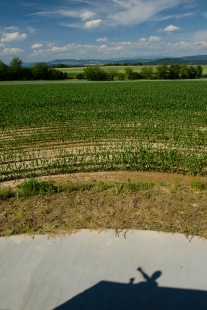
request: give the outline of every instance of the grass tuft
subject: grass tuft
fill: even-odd
[[[51,194],[59,192],[60,192],[64,189],[60,186],[56,186],[53,182],[37,181],[36,179],[32,178],[28,180],[26,180],[21,184],[18,187],[16,192],[16,196],[19,197],[25,198],[30,197],[36,195]]]
[[[0,200],[5,200],[11,197],[12,195],[11,196],[11,191],[9,187],[0,187]]]
[[[198,190],[204,190],[205,188],[205,183],[199,179],[195,179],[197,180],[192,180],[190,186],[191,184],[191,188]]]

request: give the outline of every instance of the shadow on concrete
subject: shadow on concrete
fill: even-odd
[[[157,270],[150,278],[140,267],[136,270],[140,272],[146,281],[134,284],[134,278],[131,278],[129,284],[121,283],[102,281],[93,286],[54,309],[55,310],[111,310],[159,310],[176,310],[202,310],[207,309],[207,291],[162,287],[158,287],[157,279],[161,276],[162,272]]]

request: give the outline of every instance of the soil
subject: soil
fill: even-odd
[[[91,172],[81,173],[65,174],[50,176],[46,176],[38,177],[37,180],[48,181],[54,181],[57,185],[66,184],[67,182],[71,182],[86,183],[94,180],[103,182],[107,183],[111,181],[117,182],[117,181],[126,183],[129,179],[133,182],[144,182],[151,181],[155,183],[159,183],[163,181],[170,183],[178,182],[181,184],[190,185],[191,181],[197,179],[197,177],[186,175],[165,173],[151,172],[129,171],[114,171],[110,172]],[[14,188],[23,182],[23,179],[19,179],[17,180],[13,180],[0,183],[3,186],[9,186],[10,188]],[[205,183],[207,183],[207,176],[198,178]]]

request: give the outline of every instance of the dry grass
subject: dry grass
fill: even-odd
[[[97,181],[85,183],[65,183],[62,188],[62,192],[39,194],[36,193],[33,197],[22,198],[16,195],[17,189],[13,189],[13,194],[8,190],[9,196],[5,198],[5,191],[2,190],[4,197],[0,202],[0,236],[6,236],[14,234],[67,234],[78,229],[136,229],[183,233],[187,235],[195,235],[207,238],[207,195],[206,184],[200,180],[188,185],[175,180],[171,183],[164,181],[158,183],[146,182],[97,182]]]

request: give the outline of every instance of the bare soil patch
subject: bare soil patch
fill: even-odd
[[[104,171],[102,172],[84,172],[68,174],[63,174],[50,176],[46,176],[38,177],[37,180],[48,181],[53,181],[57,184],[64,184],[68,182],[73,182],[85,183],[90,182],[94,180],[108,183],[109,182],[128,182],[129,179],[133,182],[144,182],[151,181],[156,183],[165,182],[172,184],[175,182],[185,185],[190,185],[191,181],[192,181],[198,178],[194,176],[177,174],[153,172],[129,171]],[[10,188],[14,188],[23,182],[23,179],[13,180],[0,183],[3,186],[9,186]],[[207,183],[207,177],[199,177],[203,182]]]

